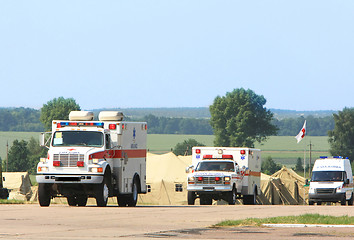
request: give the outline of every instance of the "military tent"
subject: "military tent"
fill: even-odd
[[[33,193],[31,187],[32,185],[29,176],[28,172],[3,172],[3,176],[5,180],[3,184],[5,188],[9,189],[10,193],[9,194],[9,199],[24,200],[29,201],[32,196]]]

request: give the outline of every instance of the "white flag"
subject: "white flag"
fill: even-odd
[[[297,143],[298,143],[304,138],[306,131],[306,119],[304,123],[304,124],[298,135],[294,137],[297,139]]]

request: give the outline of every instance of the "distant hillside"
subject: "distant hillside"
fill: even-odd
[[[202,108],[129,108],[107,109],[99,109],[93,110],[97,119],[98,113],[103,110],[118,110],[123,112],[127,120],[147,121],[149,125],[149,134],[192,134],[209,135],[214,132],[209,122],[210,116],[209,110],[206,106]],[[269,109],[274,113],[275,119],[271,122],[279,128],[278,135],[283,136],[289,136],[297,134],[305,119],[307,120],[308,134],[312,136],[323,136],[327,135],[328,130],[334,130],[334,120],[332,115],[336,111],[295,111],[289,110]],[[0,108],[0,131],[11,131],[34,132],[44,131],[43,125],[39,120],[40,114],[40,110],[25,108]]]
[[[89,111],[93,111],[97,116],[100,111],[108,111],[113,110],[118,111],[122,111],[124,115],[130,118],[141,118],[150,114],[159,117],[169,117],[176,118],[174,117],[183,118],[210,118],[210,115],[209,108],[205,107],[191,108],[183,107],[180,108],[126,108],[104,109],[97,109],[91,110]]]
[[[141,118],[150,114],[159,117],[167,117],[190,118],[210,118],[210,113],[208,107],[189,108],[185,108],[181,107],[182,108],[127,108],[105,109],[99,109],[91,110],[98,114],[98,112],[105,110],[115,110],[122,111],[125,116],[132,118]],[[318,117],[323,117],[332,116],[333,113],[337,113],[338,111],[329,110],[317,111],[301,111],[289,110],[273,109],[269,109],[274,113],[274,117],[279,120],[286,118],[296,118],[301,116],[305,117],[309,116]]]
[[[303,116],[303,117],[312,116],[317,118],[322,117],[332,116],[334,114],[332,113],[337,113],[338,111],[331,110],[313,111],[301,111],[289,110],[273,109],[269,109],[274,113],[274,117],[279,120],[286,118],[295,118]]]

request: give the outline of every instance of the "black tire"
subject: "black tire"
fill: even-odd
[[[51,185],[43,183],[39,183],[38,186],[38,197],[39,203],[41,207],[48,207],[50,204],[51,200],[50,189]]]
[[[77,205],[82,207],[85,206],[86,206],[88,198],[88,196],[86,195],[79,195],[78,197],[77,195],[76,202],[77,200]]]
[[[108,178],[105,174],[105,176],[102,183],[95,186],[95,193],[96,203],[98,207],[103,207],[107,206],[108,199],[109,195],[109,189]]]
[[[341,199],[341,204],[342,206],[346,206],[347,200],[346,202],[346,198],[344,195],[342,201]]]
[[[188,192],[187,198],[188,200],[188,205],[194,205],[195,203],[196,196],[195,192],[189,191]]]
[[[309,200],[309,205],[314,205],[314,201]]]
[[[252,195],[244,195],[243,200],[244,205],[256,205],[256,195],[254,194]]]
[[[128,204],[128,197],[125,195],[118,195],[117,198],[118,206],[121,207],[126,207]]]
[[[212,198],[208,196],[202,196],[204,195],[200,196],[200,205],[212,205]]]
[[[127,203],[128,207],[135,207],[137,203],[138,197],[138,184],[136,178],[134,178],[132,188],[132,193],[128,195]]]
[[[347,201],[349,206],[353,206],[354,198],[354,194],[352,193],[350,200]]]
[[[236,196],[237,198],[236,194],[236,190],[234,187],[233,189],[229,194],[228,199],[227,201],[229,205],[235,205],[236,203]]]
[[[69,206],[76,206],[77,205],[77,201],[75,197],[76,196],[70,195],[72,196],[67,196],[67,201]]]

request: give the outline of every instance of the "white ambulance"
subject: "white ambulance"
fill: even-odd
[[[315,203],[320,204],[323,202],[340,202],[342,206],[347,204],[349,205],[353,205],[353,176],[351,167],[349,159],[344,159],[341,157],[322,157],[316,160],[313,168],[311,180],[309,188],[309,205],[313,205]]]
[[[52,198],[57,197],[66,197],[70,206],[85,206],[89,197],[94,197],[98,206],[107,206],[108,197],[117,197],[119,206],[136,206],[138,193],[146,193],[146,150],[147,124],[143,122],[123,122],[123,113],[114,111],[104,111],[99,114],[98,121],[93,121],[94,116],[93,112],[79,111],[72,111],[69,116],[69,120],[53,120],[52,125],[52,133],[46,144],[44,132],[41,138],[41,145],[49,147],[47,158],[42,158],[37,167],[38,196],[40,206],[49,206]]]
[[[235,204],[237,198],[242,199],[244,204],[256,204],[256,196],[260,193],[261,159],[261,152],[259,149],[245,148],[219,147],[193,147],[192,152],[192,165],[185,170],[189,172],[191,168],[193,172],[188,175],[187,189],[188,193],[188,205],[195,205],[195,199],[199,198],[201,205],[208,205],[212,204],[212,200],[219,200],[223,199],[231,205]]]

